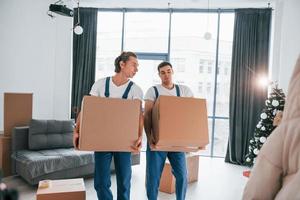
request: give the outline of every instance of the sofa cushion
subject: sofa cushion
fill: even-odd
[[[73,135],[73,127],[74,123],[73,120],[36,120],[34,119],[30,121],[29,129],[28,146],[30,150],[52,149],[57,148],[66,148],[73,147],[72,137]]]
[[[22,166],[19,170],[24,170],[17,173],[23,174],[27,174],[28,178],[30,179],[54,172],[63,170],[70,169],[94,163],[94,156],[93,152],[85,151],[78,151],[73,148],[58,148],[60,149],[43,150],[35,151],[21,150],[13,153],[12,156],[18,166]]]

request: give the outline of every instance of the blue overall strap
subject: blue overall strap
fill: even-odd
[[[122,99],[127,99],[128,97],[129,92],[133,84],[133,83],[134,82],[130,81],[122,97]]]
[[[158,90],[156,86],[153,86],[155,93],[156,99],[157,99],[159,95]]]
[[[104,92],[105,97],[109,97],[110,93],[109,94],[109,89],[110,77],[108,77],[106,78],[105,89],[105,94]]]
[[[178,85],[176,84],[175,83],[177,97],[180,97],[180,90]]]

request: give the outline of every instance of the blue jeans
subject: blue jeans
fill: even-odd
[[[146,180],[147,196],[149,200],[157,200],[159,185],[162,172],[165,162],[166,158],[168,157],[172,168],[172,172],[176,179],[176,200],[184,200],[185,198],[187,187],[187,171],[185,153],[181,152],[169,152],[155,151],[151,151],[148,144],[146,154]]]
[[[110,189],[111,183],[110,177],[111,179],[111,172],[110,168],[112,157],[114,157],[115,170],[116,174],[117,182],[117,200],[130,200],[131,172],[132,174],[131,167],[131,152],[95,152],[94,154],[95,164],[94,187],[97,193],[98,200],[113,200],[113,196]]]

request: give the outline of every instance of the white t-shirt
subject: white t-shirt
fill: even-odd
[[[168,89],[164,87],[160,84],[161,85],[155,85],[158,91],[159,96],[160,95],[173,96],[177,96],[176,89],[175,85],[172,89]],[[179,86],[180,94],[181,97],[193,97],[193,94],[190,88],[184,85],[177,85]],[[152,87],[148,89],[145,95],[144,100],[156,101],[156,97],[154,87]]]
[[[122,98],[123,95],[130,81],[120,86],[115,85],[112,80],[112,77],[110,77],[109,90],[109,97],[112,98]],[[95,82],[92,87],[90,93],[90,95],[102,97],[105,97],[105,89],[106,77],[104,78],[102,78]],[[141,88],[137,85],[134,83],[131,88],[128,94],[128,98],[126,99],[138,99],[142,101],[143,97],[143,92]]]

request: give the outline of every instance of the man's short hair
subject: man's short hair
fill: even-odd
[[[172,64],[170,62],[164,61],[160,63],[157,68],[158,72],[160,72],[160,68],[167,66],[170,66],[172,69]]]
[[[135,53],[131,52],[127,51],[129,52],[123,52],[116,58],[114,63],[115,67],[115,72],[118,73],[121,71],[120,63],[121,61],[125,62],[129,60],[130,56],[135,57],[133,58],[137,58],[137,55]]]

